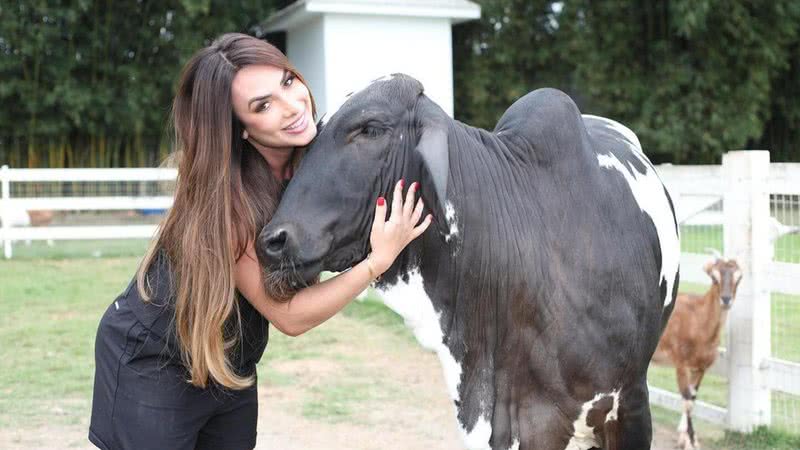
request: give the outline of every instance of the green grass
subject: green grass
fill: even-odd
[[[800,434],[794,434],[772,428],[761,427],[749,434],[728,431],[715,424],[694,417],[693,421],[702,449],[707,450],[795,450],[800,449]],[[651,406],[651,415],[654,423],[667,427],[676,428],[680,415],[679,413],[656,406]]]
[[[776,293],[772,293],[771,298],[771,337],[772,355],[779,358],[800,363],[800,296]]]
[[[89,415],[93,375],[93,349],[97,323],[104,310],[126,286],[133,275],[139,260],[138,256],[121,258],[77,259],[36,259],[20,258],[0,262],[0,341],[4,343],[0,350],[0,428],[31,426],[54,420],[62,424],[73,424]],[[336,331],[328,327],[320,327],[298,339],[288,337],[272,329],[269,351],[260,365],[261,377],[276,385],[294,385],[298,381],[290,375],[274,370],[264,361],[294,361],[328,359],[348,364],[351,358],[347,351],[329,351],[341,340]],[[345,420],[358,402],[392,391],[373,379],[367,379],[368,374],[349,373],[334,382],[311,391],[302,413],[311,417],[326,417],[332,421]],[[401,318],[375,301],[352,302],[344,311],[343,315],[373,328],[379,327],[388,331],[405,345],[415,345]]]
[[[734,450],[738,449],[757,450],[761,449],[778,450],[795,450],[800,449],[800,435],[766,428],[761,426],[752,433],[748,434],[726,431],[723,438],[714,443],[719,449],[729,449]]]
[[[342,336],[342,330],[334,326],[321,326],[304,334],[301,339],[288,337],[278,332],[271,333],[268,351],[259,366],[259,372],[267,374],[263,377],[270,385],[289,386],[304,393],[300,414],[307,418],[330,423],[340,423],[355,420],[364,404],[377,402],[398,395],[397,388],[382,382],[380,375],[366,368],[370,363],[348,350],[353,341],[364,339],[390,339],[393,346],[402,348],[417,347],[413,337],[405,327],[402,318],[371,297],[363,301],[352,301],[339,316],[349,319],[347,323],[358,322],[358,329],[349,331],[350,335]],[[336,366],[336,376],[314,385],[308,386],[290,374],[275,368],[279,363],[286,361]]]
[[[396,335],[400,336],[410,344],[416,345],[416,340],[405,325],[402,318],[384,305],[374,297],[368,297],[365,301],[352,303],[342,311],[344,315],[358,320],[362,323],[370,324],[391,332]]]
[[[93,376],[93,351],[96,326],[104,310],[125,287],[132,276],[138,261],[137,257],[112,259],[40,260],[22,260],[0,261],[0,342],[4,343],[0,349],[0,427],[34,424],[53,419],[72,424],[79,417],[88,415]]]
[[[46,422],[66,425],[82,423],[88,417],[92,391],[94,339],[97,323],[104,310],[125,287],[133,274],[144,246],[129,242],[129,246],[120,246],[119,251],[133,256],[106,258],[37,259],[33,256],[0,262],[0,369],[0,429],[35,427]],[[385,339],[386,351],[398,347],[417,347],[416,343],[400,317],[375,301],[351,302],[343,312],[345,324],[348,336],[343,336],[342,328],[320,327],[306,334],[300,339],[287,337],[276,331],[271,331],[269,349],[260,365],[260,382],[306,390],[300,414],[309,418],[331,422],[357,420],[362,403],[381,399],[394,394],[394,387],[385,385],[378,374],[364,369],[370,361],[357,360],[348,349],[351,342],[363,342],[368,339]],[[777,426],[768,432],[760,432],[752,438],[730,433],[720,435],[720,443],[704,441],[708,449],[780,448],[796,448],[796,435],[782,435],[781,431],[797,424],[788,423],[785,411],[800,411],[800,399],[773,392],[773,417]],[[797,325],[800,321],[800,299],[796,296],[773,296],[773,343],[776,354],[784,358],[799,358],[800,349]],[[326,361],[337,366],[337,376],[308,388],[302,376],[275,369],[271,363],[280,361],[297,363]],[[699,399],[724,406],[727,396],[724,379],[708,375],[700,391]],[[672,368],[653,368],[649,373],[652,384],[676,391],[674,372]],[[654,408],[654,417],[660,423],[674,428],[678,415]],[[703,285],[681,284],[682,291],[702,292],[707,288]],[[90,242],[74,250],[80,253],[92,248]],[[741,441],[746,446],[734,446]],[[378,329],[389,333],[375,333]]]
[[[397,394],[396,390],[380,381],[379,377],[372,377],[368,381],[361,375],[349,370],[338,378],[322,385],[315,386],[310,389],[309,398],[302,404],[302,415],[307,418],[319,420],[331,423],[339,423],[352,420],[364,402],[386,400]]]
[[[698,253],[706,253],[706,248],[713,248],[721,251],[723,248],[723,233],[721,225],[683,225],[680,227],[681,235],[681,248],[682,252]],[[800,263],[800,234],[794,234],[790,235],[784,235],[775,242],[775,260],[784,262],[795,263]]]
[[[149,241],[145,239],[118,239],[114,240],[59,240],[54,242],[53,246],[48,246],[45,241],[32,241],[29,245],[23,242],[15,242],[12,248],[14,260],[54,259],[113,258],[138,257],[144,254]]]

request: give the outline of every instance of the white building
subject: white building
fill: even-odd
[[[453,82],[451,26],[455,24],[480,17],[480,7],[475,3],[465,0],[299,0],[268,18],[264,25],[267,32],[286,31],[286,54],[306,79],[316,100],[319,114],[331,114],[345,101],[345,95],[386,74],[402,72],[419,79],[425,87],[426,94],[441,106],[448,114],[453,115]]]

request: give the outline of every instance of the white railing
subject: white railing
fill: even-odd
[[[156,225],[51,226],[44,227],[13,226],[11,218],[15,212],[33,210],[70,211],[160,209],[170,208],[173,200],[171,196],[139,196],[51,197],[28,197],[12,198],[11,183],[54,182],[119,182],[174,181],[177,175],[176,169],[133,168],[127,169],[12,169],[4,165],[0,169],[0,241],[3,241],[5,258],[12,257],[12,242],[20,240],[52,240],[150,238],[156,230]]]
[[[792,232],[792,227],[784,226],[770,214],[770,194],[793,196],[800,195],[800,164],[770,163],[768,151],[736,151],[725,154],[721,166],[683,166],[661,165],[655,168],[672,195],[679,221],[683,224],[711,225],[722,228],[722,250],[725,256],[736,259],[745,274],[738,288],[736,303],[729,313],[727,347],[721,354],[711,371],[728,378],[728,409],[698,401],[695,405],[695,415],[740,431],[751,431],[755,426],[771,424],[771,391],[778,391],[800,397],[800,363],[775,358],[771,353],[771,292],[800,295],[800,263],[774,261],[774,243],[783,233]],[[681,281],[709,283],[702,266],[711,256],[699,253],[681,253]],[[651,386],[651,402],[682,412],[682,401],[678,394]]]

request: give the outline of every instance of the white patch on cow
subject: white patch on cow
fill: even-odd
[[[471,431],[467,432],[464,428],[459,426],[462,440],[466,448],[470,450],[491,450],[489,443],[492,432],[491,424],[481,415]]]
[[[409,283],[400,281],[395,285],[383,288],[376,288],[383,300],[384,304],[401,316],[406,324],[413,332],[417,340],[424,348],[436,352],[443,367],[446,383],[451,399],[455,401],[459,400],[458,388],[462,370],[460,364],[456,362],[449,349],[443,342],[443,334],[440,323],[441,313],[434,310],[432,302],[424,290],[422,277],[418,269],[414,269],[409,275]]]
[[[586,450],[602,445],[595,439],[594,427],[589,427],[586,423],[587,416],[594,403],[603,397],[610,395],[613,399],[612,409],[607,413],[605,422],[613,420],[617,420],[618,415],[619,397],[619,391],[617,390],[608,393],[599,393],[591,400],[584,403],[581,408],[581,411],[578,417],[573,423],[574,432],[570,440],[564,450]]]
[[[633,167],[627,167],[613,154],[598,154],[597,158],[601,167],[617,170],[626,180],[641,210],[650,216],[656,228],[661,249],[662,262],[661,267],[661,277],[666,280],[667,286],[666,293],[663,303],[664,307],[668,306],[672,300],[673,285],[678,271],[680,256],[679,237],[676,232],[675,221],[663,184],[649,161],[644,155],[638,140],[631,130],[616,122],[600,117],[611,128],[626,138],[620,142],[625,142],[631,153],[637,157],[645,167],[645,173],[640,173]]]
[[[442,366],[446,385],[449,396],[454,403],[460,400],[458,388],[461,381],[462,367],[455,359],[449,349],[444,343],[440,319],[441,313],[435,310],[431,301],[424,289],[422,276],[417,268],[409,273],[409,279],[407,283],[401,280],[393,286],[375,287],[385,305],[403,317],[405,323],[412,331],[416,339],[423,347],[436,353]],[[466,430],[457,419],[461,436],[466,447],[470,449],[488,449],[491,435],[491,425],[484,417],[480,417],[474,427],[470,430]]]
[[[509,450],[519,450],[520,443],[518,439],[515,439],[512,444],[510,448],[509,446]]]
[[[387,74],[375,79],[369,81],[365,83],[361,83],[353,88],[344,98],[349,98],[370,86],[371,85],[378,82],[390,81],[390,80],[394,79],[394,75]]]
[[[449,228],[448,232],[445,236],[445,241],[448,242],[454,237],[457,236],[459,231],[457,221],[455,210],[451,202],[447,202],[445,206],[445,216],[446,222]]]
[[[617,391],[612,391],[611,395],[613,399],[613,403],[611,411],[610,410],[606,417],[606,422],[618,420],[619,395],[619,390],[615,390]]]
[[[395,75],[385,75],[376,79],[364,81],[365,80],[358,80],[348,85],[344,86],[344,90],[333,93],[338,101],[334,102],[327,107],[326,114],[331,116],[336,113],[347,100],[361,91],[373,84],[379,82],[388,81],[394,79]]]
[[[641,155],[643,152],[640,142],[634,132],[627,127],[613,120],[604,117],[586,114],[584,114],[583,117],[593,118],[601,121],[624,137]]]

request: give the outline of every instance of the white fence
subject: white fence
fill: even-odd
[[[155,225],[50,226],[44,227],[23,226],[15,227],[13,218],[28,210],[75,211],[165,209],[170,207],[173,200],[171,195],[150,196],[146,195],[121,195],[22,197],[15,198],[12,194],[11,183],[119,182],[174,181],[178,172],[174,169],[133,168],[129,169],[11,169],[3,165],[0,171],[0,240],[3,241],[5,258],[12,257],[12,242],[23,240],[120,239],[135,238],[150,238],[155,232]]]
[[[725,154],[721,166],[657,166],[657,171],[672,195],[682,232],[681,280],[707,284],[709,280],[701,265],[711,257],[703,252],[703,247],[715,247],[725,255],[736,259],[744,274],[737,293],[737,299],[728,316],[726,345],[712,371],[728,379],[727,409],[699,401],[695,405],[695,415],[740,431],[750,431],[756,426],[773,424],[774,394],[791,405],[790,411],[781,411],[781,422],[796,430],[800,427],[800,362],[795,356],[783,357],[783,348],[799,348],[800,335],[795,335],[800,323],[771,324],[773,317],[783,321],[781,302],[789,302],[792,314],[785,314],[791,321],[800,319],[800,237],[792,235],[800,229],[800,164],[770,164],[768,151],[738,151]],[[651,402],[682,411],[682,401],[676,393],[651,387]]]

